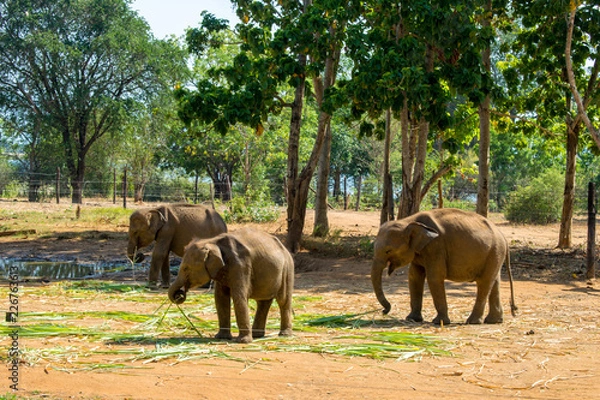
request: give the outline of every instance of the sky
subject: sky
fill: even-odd
[[[179,37],[184,35],[186,29],[190,27],[197,27],[201,20],[200,14],[203,10],[207,10],[219,18],[226,19],[235,24],[238,20],[232,8],[231,3],[227,0],[133,0],[131,8],[139,13],[148,23],[157,39],[163,39],[171,35]]]

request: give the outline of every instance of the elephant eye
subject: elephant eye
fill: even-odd
[[[386,254],[388,254],[392,252],[392,250],[390,249],[388,250],[386,250]]]

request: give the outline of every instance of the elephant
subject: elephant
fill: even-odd
[[[408,278],[411,311],[406,320],[416,322],[423,322],[422,308],[425,278],[426,279],[437,313],[432,322],[437,325],[450,323],[444,283],[445,279],[457,282],[476,282],[477,290],[475,304],[466,324],[503,323],[503,311],[500,299],[500,276],[502,264],[506,265],[510,284],[511,298],[510,302],[512,315],[515,316],[516,310],[508,244],[504,236],[491,221],[478,214],[461,210],[448,208],[420,212],[403,219],[384,223],[380,228],[374,243],[374,257],[371,270],[371,277],[373,288],[379,302],[384,308],[383,313],[387,315],[391,307],[384,294],[382,287],[382,271],[387,267],[390,276],[396,268],[409,265]],[[484,320],[483,316],[487,300],[489,300],[489,311]]]
[[[149,287],[155,287],[161,272],[161,287],[168,288],[170,284],[169,255],[171,251],[181,258],[184,254],[184,247],[194,239],[211,238],[227,231],[227,227],[221,216],[213,209],[201,205],[185,204],[175,204],[171,205],[164,205],[156,208],[136,210],[130,217],[129,238],[127,253],[128,258],[135,262],[141,262],[145,256],[137,251],[156,242],[152,255],[149,277]]]
[[[277,302],[281,313],[280,336],[290,336],[292,332],[292,298],[294,283],[294,262],[292,256],[285,247],[276,237],[264,232],[248,228],[244,228],[235,232],[222,234],[214,238],[193,241],[186,247],[177,278],[168,290],[169,299],[176,304],[184,303],[189,290],[204,284],[211,279],[215,282],[214,287],[214,296],[219,326],[219,331],[214,338],[229,340],[233,338],[231,331],[231,317],[230,304],[233,299],[235,317],[239,330],[239,336],[235,339],[241,343],[249,343],[255,338],[264,337],[267,316],[274,298]],[[249,299],[256,299],[257,307],[256,314],[251,328],[248,304]]]

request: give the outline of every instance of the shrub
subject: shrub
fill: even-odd
[[[248,200],[244,197],[235,197],[228,203],[228,208],[223,211],[223,217],[226,223],[269,222],[276,221],[280,213],[276,206],[263,200]]]
[[[549,170],[532,180],[528,186],[519,187],[516,191],[511,193],[505,211],[505,216],[509,221],[517,223],[547,224],[555,222],[559,220],[561,216],[562,206],[562,197],[564,181],[564,176],[559,172],[555,170]]]

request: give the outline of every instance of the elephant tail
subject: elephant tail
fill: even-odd
[[[518,308],[516,305],[514,293],[513,281],[510,260],[510,249],[507,248],[505,263],[509,280],[511,297],[510,301],[511,311],[512,316],[515,317],[516,315],[516,310],[517,312]]]

